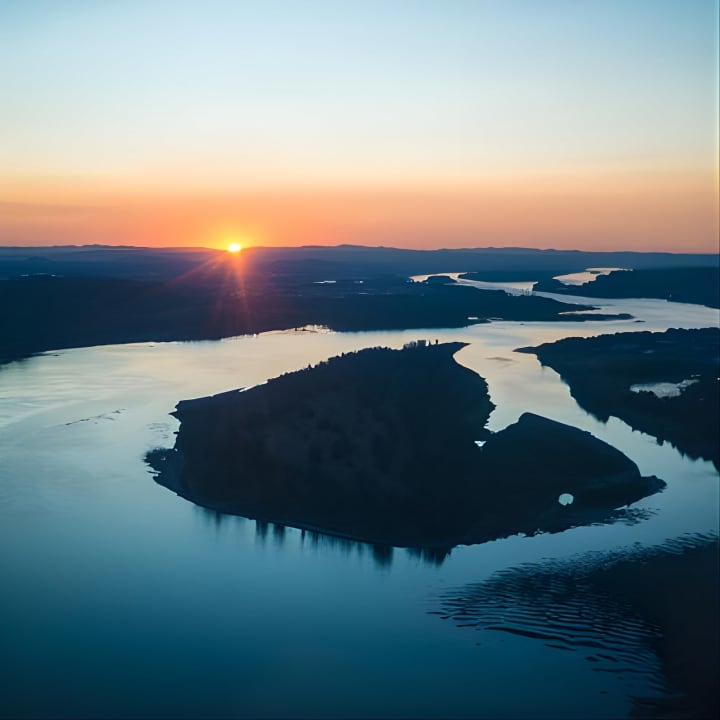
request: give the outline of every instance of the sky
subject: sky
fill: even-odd
[[[0,5],[0,241],[1,245],[108,244],[223,247],[233,240],[247,245],[356,244],[425,248],[501,246],[718,252],[718,0],[225,0],[1,0]]]

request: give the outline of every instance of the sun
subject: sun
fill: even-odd
[[[227,247],[227,251],[230,253],[235,254],[239,253],[242,249],[242,245],[240,243],[236,242],[230,242]]]

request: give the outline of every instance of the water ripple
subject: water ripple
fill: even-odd
[[[594,671],[636,676],[658,693],[666,689],[660,661],[655,651],[656,641],[663,636],[661,628],[639,614],[630,603],[604,590],[594,579],[622,563],[643,562],[659,554],[682,555],[686,550],[718,540],[714,534],[690,534],[653,548],[639,547],[611,552],[591,552],[570,560],[557,560],[523,565],[498,572],[485,581],[445,592],[439,596],[439,608],[429,611],[462,627],[471,627],[480,632],[501,632],[542,641],[545,647],[584,654],[585,660],[592,663]]]

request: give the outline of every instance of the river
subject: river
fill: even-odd
[[[456,626],[434,615],[443,594],[518,564],[573,557],[584,552],[653,545],[689,533],[718,531],[719,476],[710,462],[694,461],[613,419],[603,425],[579,408],[555,372],[541,367],[535,357],[512,350],[561,338],[623,331],[718,326],[718,310],[656,300],[603,300],[562,296],[564,302],[588,302],[607,312],[633,314],[634,320],[549,323],[495,322],[457,329],[338,333],[318,329],[269,333],[210,342],[136,344],[56,351],[0,367],[0,559],[3,636],[0,646],[0,712],[6,716],[127,717],[623,717],[630,709],[630,696],[659,694],[658,686],[645,674],[598,672],[580,655],[552,649],[531,638]],[[156,484],[142,458],[150,448],[171,446],[178,423],[169,415],[177,401],[250,385],[344,352],[375,345],[397,347],[419,338],[469,342],[455,359],[485,377],[495,406],[489,428],[499,430],[528,410],[587,430],[628,454],[646,475],[656,474],[668,483],[666,490],[637,504],[649,514],[642,522],[590,527],[456,548],[440,566],[399,548],[389,556],[368,547],[204,511]]]

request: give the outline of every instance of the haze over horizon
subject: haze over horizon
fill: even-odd
[[[267,246],[358,244],[416,248],[509,247],[718,253],[718,1],[653,0],[601,3],[457,0],[441,3],[414,0],[301,3],[273,0],[260,4],[221,0],[102,3],[78,1],[9,0],[0,6],[2,112],[0,120],[0,245],[116,244],[146,246],[226,247],[230,242]]]

